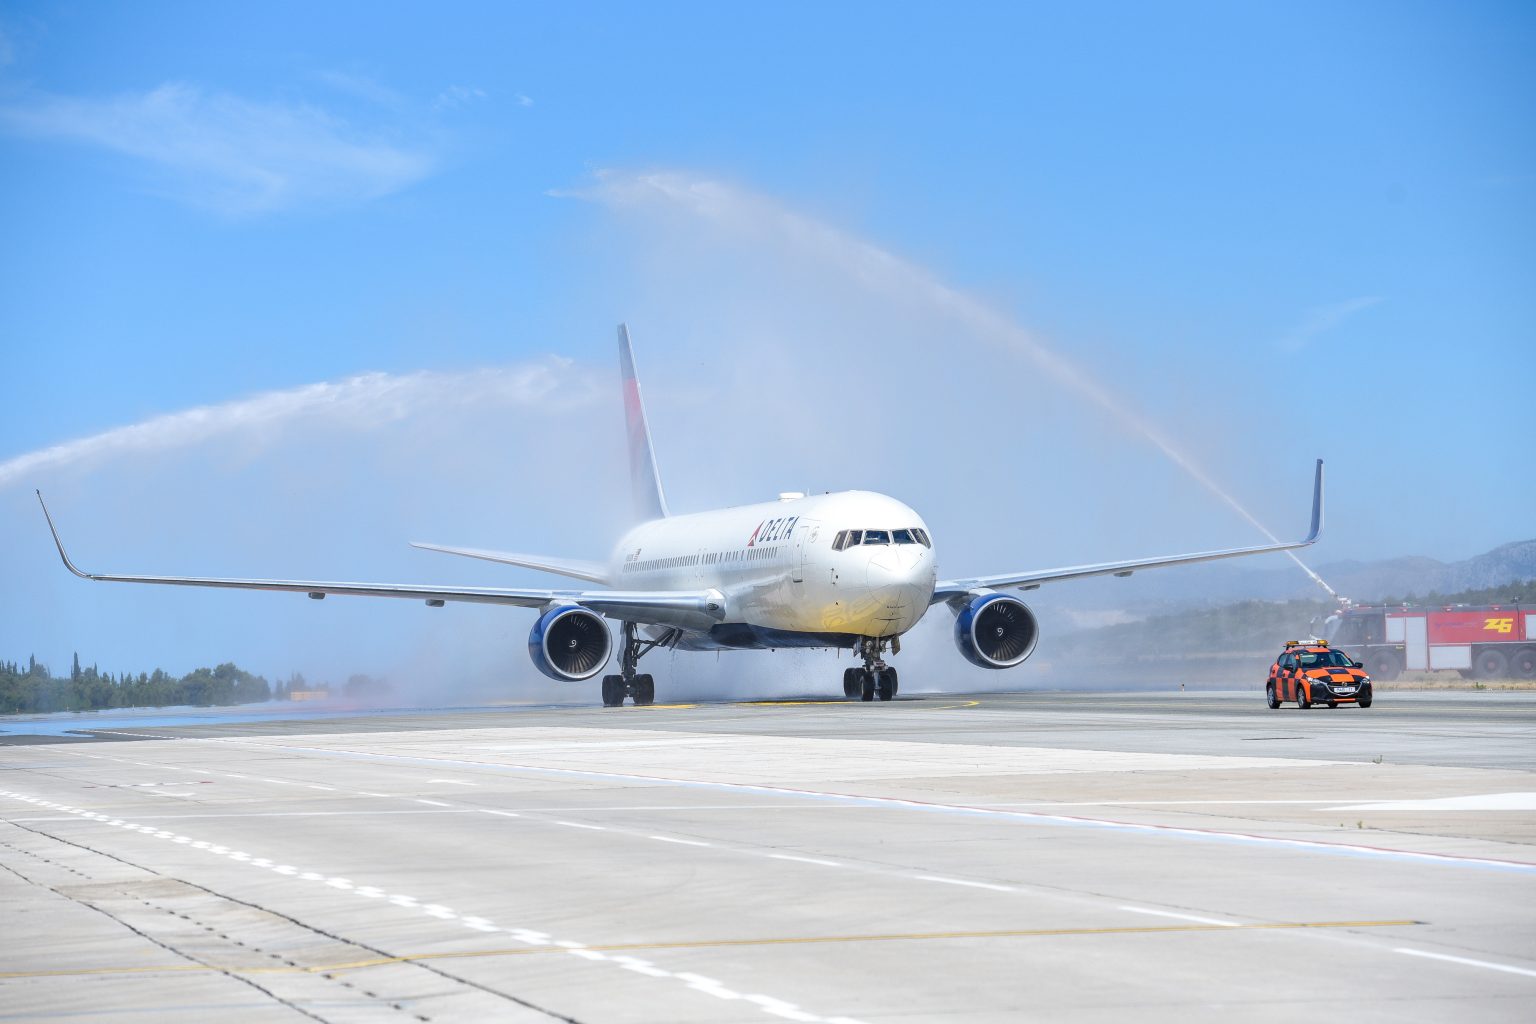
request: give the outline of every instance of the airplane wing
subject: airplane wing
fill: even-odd
[[[1323,460],[1318,459],[1316,465],[1310,529],[1306,538],[1298,541],[1150,558],[938,581],[931,602],[938,603],[958,598],[977,590],[1016,588],[1032,590],[1044,583],[1103,575],[1130,576],[1134,571],[1218,560],[1263,553],[1291,550],[1311,545],[1318,539],[1323,523]]]
[[[304,593],[317,600],[329,595],[384,597],[424,600],[430,606],[440,606],[447,601],[498,604],[535,608],[553,604],[578,604],[606,617],[639,622],[705,627],[724,618],[724,598],[717,591],[596,591],[434,586],[430,585],[190,577],[87,573],[76,566],[67,554],[40,492],[38,496],[57,548],[66,567],[73,575],[90,580]]]
[[[452,554],[510,565],[529,568],[599,584],[607,585],[610,581],[606,567],[599,563],[587,561],[480,549],[458,548],[420,542],[411,542],[411,546],[420,549]]]

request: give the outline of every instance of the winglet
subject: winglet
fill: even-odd
[[[632,484],[636,511],[641,518],[648,520],[667,517],[668,513],[640,391],[627,324],[618,325],[618,340]]]
[[[35,491],[38,498],[60,557],[69,571],[80,578],[89,579],[93,578],[90,574],[83,572],[73,564],[66,552],[40,491]]]
[[[1319,458],[1316,463],[1311,521],[1309,532],[1304,543],[1310,544],[1316,541],[1321,533],[1323,522],[1324,461]]]

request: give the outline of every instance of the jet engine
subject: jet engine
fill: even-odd
[[[612,649],[612,638],[606,621],[597,614],[579,606],[562,606],[543,613],[533,627],[528,642],[531,659],[543,674],[558,681],[577,681],[593,677],[609,662]]]
[[[986,669],[1003,669],[1021,664],[1033,653],[1039,638],[1038,621],[1028,606],[1016,598],[999,593],[975,595],[959,612],[955,622],[955,641],[963,656],[973,664]]]

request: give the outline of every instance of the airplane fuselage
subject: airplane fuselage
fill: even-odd
[[[912,628],[928,608],[937,578],[934,548],[923,519],[906,504],[874,492],[852,491],[802,497],[655,520],[635,527],[618,542],[611,559],[611,585],[619,590],[719,591],[726,614],[704,637],[690,632],[682,647],[723,648],[852,646],[862,637],[894,638]]]

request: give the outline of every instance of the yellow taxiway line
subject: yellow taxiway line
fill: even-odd
[[[904,941],[926,941],[1184,933],[1401,927],[1423,924],[1415,919],[1294,922],[1265,922],[1242,924],[1183,924],[1107,927],[931,932],[749,938],[594,945],[583,947],[595,952],[620,953],[661,950]],[[306,966],[250,966],[202,964],[127,967],[123,966],[30,971],[0,972],[0,979],[38,978],[122,974],[213,972],[236,974],[326,974],[374,967],[434,960],[537,955],[569,952],[558,945],[424,953]]]

